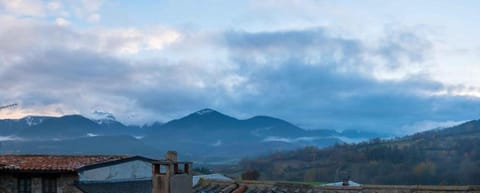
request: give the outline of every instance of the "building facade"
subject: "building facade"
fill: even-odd
[[[103,187],[115,188],[132,193],[126,188],[120,188],[126,185],[131,188],[141,188],[142,191],[135,190],[136,193],[151,193],[151,188],[152,166],[151,162],[155,160],[139,156],[124,156],[106,155],[84,156],[50,155],[0,155],[0,193],[81,193],[92,189],[99,190]]]

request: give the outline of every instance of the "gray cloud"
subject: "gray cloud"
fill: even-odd
[[[135,37],[118,35],[110,38],[100,31],[80,32],[72,29],[44,24],[32,24],[29,20],[21,23],[9,23],[10,27],[0,33],[0,55],[4,56],[0,62],[0,101],[19,101],[21,107],[39,111],[43,108],[51,108],[54,112],[88,114],[98,110],[112,113],[121,121],[137,123],[168,120],[208,106],[243,118],[259,114],[277,116],[310,129],[326,128],[333,129],[360,129],[390,132],[418,122],[434,122],[466,120],[476,118],[480,105],[479,98],[450,95],[435,95],[435,93],[452,88],[432,80],[425,73],[405,74],[401,79],[380,79],[373,73],[379,68],[383,74],[400,68],[407,63],[420,63],[425,60],[431,47],[428,41],[414,33],[390,31],[385,36],[387,41],[379,41],[378,45],[369,45],[363,40],[338,36],[324,28],[253,33],[238,31],[228,31],[224,33],[214,33],[216,37],[198,40],[193,33],[158,52],[160,57],[141,59],[125,57],[121,48],[132,44],[142,50],[141,30],[135,30]],[[195,54],[185,53],[184,48],[191,52],[197,50],[201,53],[211,49],[219,49],[223,54],[210,53],[197,60]],[[175,51],[175,60],[161,56]]]
[[[321,30],[313,30],[273,33],[257,33],[231,32],[226,35],[226,43],[231,49],[232,59],[241,65],[247,66],[244,70],[251,81],[259,91],[257,95],[244,98],[245,104],[240,104],[236,107],[245,111],[254,107],[260,112],[274,114],[300,122],[311,128],[356,129],[361,129],[391,132],[396,129],[400,132],[403,125],[426,121],[464,120],[476,118],[480,108],[480,102],[478,98],[470,97],[432,94],[449,88],[421,74],[413,74],[398,80],[387,80],[377,79],[364,73],[366,68],[374,68],[375,64],[370,63],[365,57],[382,57],[389,63],[400,65],[397,58],[406,57],[408,62],[419,62],[424,60],[431,47],[429,43],[412,33],[402,32],[397,38],[393,38],[373,49],[369,49],[362,41],[332,37]],[[311,53],[309,49],[316,50],[315,56],[326,55],[323,60],[308,61]],[[343,53],[336,59],[328,59],[336,53]],[[257,59],[262,56],[268,58],[267,62]],[[349,67],[347,71],[343,70],[345,66]]]

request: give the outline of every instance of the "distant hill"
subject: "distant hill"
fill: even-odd
[[[450,185],[471,184],[480,184],[480,119],[449,128],[428,131],[405,137],[388,140],[376,139],[357,144],[347,145],[338,145],[323,149],[315,147],[308,147],[290,151],[278,152],[253,159],[246,159],[240,162],[240,167],[235,170],[227,170],[220,168],[225,173],[238,173],[242,170],[249,170],[254,169],[260,171],[262,178],[272,180],[334,181],[338,181],[340,173],[348,173],[353,181],[366,184],[446,184]]]
[[[211,109],[204,109],[165,123],[158,123],[142,126],[127,126],[118,121],[111,114],[100,112],[104,116],[100,119],[89,119],[80,115],[68,115],[60,117],[30,116],[20,119],[10,119],[0,120],[0,140],[3,144],[0,152],[5,153],[25,152],[32,153],[72,152],[95,153],[129,152],[127,146],[143,147],[149,151],[137,151],[137,154],[149,153],[153,151],[159,155],[168,150],[174,149],[182,153],[186,157],[194,161],[201,162],[216,163],[235,162],[244,157],[250,157],[271,152],[300,148],[306,146],[326,147],[338,143],[343,143],[342,139],[349,138],[364,137],[365,132],[354,133],[347,136],[334,130],[306,130],[298,127],[284,120],[267,116],[255,116],[249,119],[241,120]],[[108,149],[109,145],[96,143],[114,143],[123,148]],[[129,136],[128,140],[112,140],[118,136]],[[378,135],[368,133],[372,138]],[[96,146],[105,148],[87,148]],[[93,140],[105,138],[109,140]],[[86,144],[81,146],[72,144]]]
[[[9,151],[6,153],[21,154],[36,154],[40,153],[45,154],[115,154],[144,155],[152,157],[161,157],[162,154],[159,154],[158,150],[146,145],[142,142],[130,136],[121,135],[119,136],[106,136],[86,137],[74,138],[76,139],[37,141],[38,140],[26,141],[8,141],[2,142],[2,148]]]

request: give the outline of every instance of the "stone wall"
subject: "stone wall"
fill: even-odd
[[[480,193],[480,186],[426,186],[418,185],[406,186],[372,185],[364,185],[356,187],[340,187],[318,186],[316,187],[314,192],[325,193]]]
[[[14,177],[10,175],[0,175],[0,189],[1,189],[7,193],[16,193],[17,191],[17,179]]]
[[[74,186],[74,182],[78,180],[78,177],[75,175],[62,175],[58,178],[57,179],[57,193],[82,193],[81,191]]]
[[[57,179],[57,193],[81,193],[81,191],[76,188],[73,184],[78,178],[76,175],[60,175]],[[0,193],[16,193],[18,192],[17,185],[17,177],[10,175],[6,174],[2,174],[1,176],[0,174]],[[38,176],[33,176],[32,179],[32,193],[42,193],[42,178]],[[29,176],[24,176],[27,177]]]

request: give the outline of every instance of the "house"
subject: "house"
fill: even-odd
[[[197,175],[193,176],[193,186],[196,186],[200,181],[201,180],[210,180],[221,181],[230,182],[234,182],[234,180],[222,174],[216,173],[212,174],[202,175]]]
[[[114,191],[120,193],[124,192],[129,193],[151,193],[152,162],[155,160],[139,156],[103,155],[4,155],[0,155],[0,193],[79,193],[86,192],[90,193],[97,192],[110,188],[109,192],[113,187],[121,191]]]

